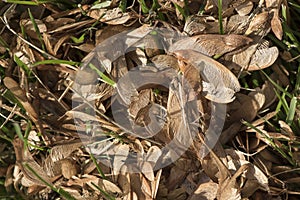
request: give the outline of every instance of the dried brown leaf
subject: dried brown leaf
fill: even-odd
[[[30,37],[35,39],[37,40],[39,39],[37,34],[36,33],[34,26],[31,20],[29,19],[23,19],[21,20],[20,21],[20,25],[22,25],[23,26],[25,31]],[[38,19],[35,19],[35,22],[40,32],[41,33],[43,33],[47,32],[47,28],[45,24],[43,23],[44,22]]]
[[[272,65],[276,60],[279,54],[278,48],[274,46],[273,47],[267,48],[261,47],[263,48],[258,48],[252,57],[248,68],[247,69],[248,71],[259,70],[266,68]]]
[[[201,35],[190,37],[185,38],[180,40],[172,45],[171,46],[169,50],[170,52],[174,52],[178,50],[181,50],[192,49],[197,52],[199,52],[205,55],[209,56],[218,55],[222,55],[229,52],[239,49],[248,45],[253,40],[245,36],[232,34],[228,35],[208,34],[203,34],[205,35]]]
[[[282,23],[279,17],[278,10],[274,12],[274,15],[271,21],[271,26],[272,30],[276,37],[280,40],[282,40],[283,33],[282,24]]]
[[[50,54],[55,55],[53,48],[53,47],[50,40],[51,40],[51,36],[46,33],[41,34],[43,35],[43,40],[45,44],[45,46],[47,50]]]
[[[139,92],[138,96],[134,98],[131,102],[129,109],[129,111],[131,115],[134,119],[137,117],[139,111],[143,108],[147,106],[150,102],[152,94],[152,90],[150,89],[144,89]]]
[[[44,160],[43,167],[45,171],[45,173],[51,177],[59,175],[63,172],[66,176],[67,177],[72,177],[67,174],[74,174],[76,172],[75,163],[74,163],[67,159],[71,154],[73,152],[77,149],[82,146],[82,144],[81,140],[76,140],[66,144],[53,146],[48,157]],[[69,165],[70,171],[66,168],[61,165]]]
[[[253,44],[243,51],[233,55],[233,62],[240,66],[243,69],[250,71],[258,70],[266,68],[272,65],[276,60],[279,54],[278,48],[274,46],[275,47],[270,47],[266,46],[269,44],[265,44],[263,43],[268,43],[264,40]]]
[[[17,82],[10,77],[5,77],[3,80],[4,84],[15,96],[20,102],[23,106],[27,112],[32,121],[35,123],[37,128],[39,132],[43,134],[42,136],[44,141],[45,141],[48,145],[49,141],[47,137],[44,133],[42,125],[40,121],[39,122],[39,117],[37,112],[33,106],[28,100],[25,93],[20,87]]]
[[[279,12],[280,6],[282,1],[280,0],[266,0],[266,7],[271,9],[270,13],[274,16],[272,17],[271,22],[271,28],[276,37],[280,40],[282,40],[283,32],[282,27],[282,23],[279,16]]]
[[[191,65],[196,68],[201,77],[202,81],[203,93],[206,98],[212,101],[220,103],[228,103],[233,101],[235,92],[239,91],[240,87],[238,80],[234,74],[224,66],[218,62],[213,59],[202,54],[198,52],[190,50],[180,50],[174,52],[177,57],[181,60]]]
[[[26,165],[30,166],[41,178],[49,183],[52,183],[52,181],[49,176],[48,176],[44,173],[44,169],[35,161],[28,149],[24,147],[24,144],[22,140],[18,138],[16,138],[13,143],[15,152],[16,154],[16,160],[17,164],[20,168],[26,178],[38,185],[45,186],[45,183],[38,178],[34,173],[25,166]]]
[[[158,191],[161,178],[162,173],[162,169],[160,169],[156,174],[154,181],[151,182],[152,198],[155,199]]]
[[[134,45],[149,33],[150,33],[151,29],[146,25],[145,25],[131,31],[123,32],[119,34],[110,37],[109,39],[105,40],[83,59],[83,61],[85,64],[82,69],[86,71],[89,67],[89,64],[93,64],[96,66],[102,65],[106,71],[106,72],[110,74],[112,69],[112,62],[114,61],[121,56],[123,56],[123,53],[127,51],[126,50]],[[113,43],[115,45],[110,45]]]
[[[52,26],[52,29],[47,32],[47,33],[51,34],[56,33],[64,32],[64,35],[66,31],[67,32],[75,31],[83,27],[93,24],[95,21],[95,19],[91,19],[89,20],[85,20],[64,25],[61,26],[61,24],[59,25],[60,26],[54,29]]]
[[[130,27],[122,25],[109,25],[101,29],[97,30],[95,35],[96,39],[96,45],[100,44],[103,41],[114,35],[115,35],[124,31],[128,31],[132,29],[133,28],[132,26]]]
[[[245,16],[249,14],[253,8],[253,2],[251,1],[247,1],[243,3],[236,7],[235,9],[240,16]]]
[[[216,199],[217,195],[218,188],[218,184],[213,182],[206,182],[208,183],[203,183],[198,186],[198,187],[194,192],[189,199],[190,200],[212,200]]]
[[[242,165],[235,173],[232,177],[229,177],[225,180],[221,182],[219,182],[219,186],[217,195],[217,199],[224,200],[240,200],[241,198],[240,187],[238,184],[237,178],[249,168],[248,164],[244,164],[246,165]]]
[[[129,13],[123,13],[119,7],[111,9],[108,10],[106,9],[93,9],[88,12],[88,16],[89,16],[97,20],[99,20],[102,22],[112,25],[117,25],[126,23],[131,17]]]
[[[117,179],[118,184],[122,190],[123,194],[125,194],[125,195],[130,193],[131,191],[131,187],[130,176],[128,172],[127,171],[128,169],[126,165],[123,165],[121,169],[121,171],[119,175],[118,176],[118,181]]]
[[[70,38],[70,35],[66,34],[64,36],[60,37],[58,41],[55,43],[53,51],[54,51],[54,55],[57,55],[59,49],[62,45],[64,43]]]
[[[239,93],[237,95],[236,93],[237,99],[229,106],[233,106],[231,108],[235,107],[235,109],[230,110],[230,122],[235,122],[243,120],[250,122],[256,117],[257,113],[260,108],[259,104],[257,103],[255,99],[254,99],[250,96]]]
[[[61,168],[61,172],[64,178],[69,179],[73,176],[76,176],[74,175],[78,174],[79,170],[75,160],[69,159],[62,159],[64,160],[60,160]]]
[[[112,182],[108,180],[104,179],[99,179],[98,182],[99,187],[103,190],[109,193],[110,194],[117,194],[121,195],[122,193],[121,189],[115,184]]]
[[[270,16],[269,12],[265,11],[256,15],[251,21],[248,28],[245,33],[245,35],[250,35],[248,34],[255,33],[257,35],[265,35],[269,32],[269,28],[270,24],[269,25]]]

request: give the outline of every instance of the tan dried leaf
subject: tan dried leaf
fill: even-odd
[[[160,69],[163,70],[167,68],[172,68],[176,70],[179,70],[179,68],[177,60],[174,56],[168,55],[156,55],[158,56],[154,56],[151,60],[153,64],[158,68],[156,69]]]
[[[49,183],[53,182],[52,181],[49,176],[48,176],[44,173],[44,169],[36,162],[27,148],[24,148],[24,144],[22,140],[18,138],[15,138],[13,142],[14,149],[16,154],[16,162],[17,164],[20,168],[26,178],[38,185],[45,186],[46,186],[44,182],[39,179],[27,166],[28,166],[36,172],[41,178]]]
[[[156,174],[154,181],[151,182],[152,198],[155,199],[159,188],[161,177],[162,173],[162,169],[160,169]]]
[[[251,21],[247,30],[246,29],[245,35],[250,35],[248,34],[254,33],[258,35],[266,35],[269,31],[269,24],[270,16],[269,12],[265,11],[256,15]]]
[[[242,119],[249,122],[253,122],[251,121],[256,117],[257,113],[260,108],[260,106],[255,99],[254,99],[250,96],[244,94],[238,93],[236,95],[236,101],[235,101],[229,106],[231,106],[230,115],[229,121],[233,123],[236,122],[240,122]]]
[[[125,26],[121,24],[122,25],[109,25],[105,27],[102,29],[97,30],[95,35],[96,39],[96,45],[100,44],[103,41],[114,35],[115,35],[124,31],[128,31],[132,29],[134,27],[130,26],[132,27]]]
[[[127,171],[128,169],[126,165],[123,165],[120,171],[121,171],[119,175],[118,176],[118,181],[117,179],[118,184],[122,190],[123,194],[129,194],[131,191],[131,185],[130,176],[128,172]]]
[[[282,23],[279,17],[278,10],[274,12],[274,15],[271,21],[271,26],[272,30],[276,37],[280,40],[282,40],[283,33],[282,24]]]
[[[245,31],[247,27],[246,28],[247,24],[248,16],[241,16],[237,14],[235,15],[230,16],[226,26],[226,33],[235,34],[244,34]]]
[[[178,59],[183,61],[191,65],[196,68],[201,77],[202,81],[203,93],[206,98],[212,101],[219,103],[228,103],[233,101],[235,92],[239,91],[240,87],[239,81],[233,73],[224,66],[215,60],[200,53],[192,50],[180,50],[174,52]]]
[[[198,187],[194,192],[189,199],[190,200],[215,200],[217,196],[218,186],[218,184],[213,182],[206,182],[208,183],[203,183],[198,186]]]
[[[117,194],[121,195],[122,193],[121,189],[115,184],[108,180],[104,179],[99,179],[98,182],[99,187],[103,190],[111,194]]]
[[[150,33],[151,29],[151,28],[146,25],[144,25],[140,27],[131,31],[123,32],[119,34],[111,36],[110,38],[105,40],[101,42],[101,45],[99,45],[90,53],[83,59],[84,65],[81,69],[86,70],[89,68],[89,64],[94,64],[95,66],[103,69],[104,68],[106,72],[110,74],[112,69],[112,62],[114,61],[121,56],[123,56],[123,54],[127,49],[131,47],[139,41],[149,33]],[[110,45],[113,43],[115,45]]]
[[[108,10],[106,9],[92,9],[88,12],[88,16],[105,23],[112,25],[117,25],[126,23],[131,17],[129,13],[123,13],[119,7],[111,9]]]
[[[232,34],[228,35],[206,34],[203,35],[201,35],[190,37],[185,38],[180,40],[172,45],[171,46],[169,50],[170,52],[174,52],[178,50],[181,50],[192,49],[197,52],[199,52],[205,55],[209,56],[218,55],[222,55],[229,52],[239,49],[246,46],[253,40],[245,36]]]
[[[30,37],[38,40],[39,39],[34,27],[34,26],[31,20],[29,19],[24,19],[20,20],[20,25],[23,26],[25,31]],[[45,24],[43,23],[44,22],[38,19],[35,19],[35,22],[40,32],[40,33],[44,33],[47,32],[47,28]]]
[[[278,48],[275,46],[269,48],[261,47],[263,48],[258,48],[252,57],[248,68],[246,69],[249,71],[258,70],[266,68],[272,65],[276,60],[279,54]]]
[[[253,8],[253,2],[251,1],[247,1],[243,3],[236,7],[235,9],[240,16],[245,16],[249,14]]]
[[[209,16],[190,15],[186,20],[184,28],[184,30],[182,30],[190,36],[202,34],[219,34],[219,31],[218,20],[213,17],[208,15]]]
[[[272,65],[276,60],[279,54],[278,48],[274,46],[275,47],[269,47],[263,44],[265,42],[263,41],[252,45],[243,51],[234,55],[233,56],[233,62],[240,66],[243,69],[250,71],[258,70],[266,68]]]
[[[232,177],[229,177],[223,181],[219,182],[219,186],[217,195],[217,199],[224,200],[241,200],[240,186],[238,184],[237,178],[249,168],[248,164],[244,164],[246,165],[242,165],[235,173]]]
[[[61,171],[64,178],[69,179],[73,176],[76,176],[74,175],[78,174],[79,170],[75,160],[69,159],[62,159],[64,160],[60,160],[61,167]]]

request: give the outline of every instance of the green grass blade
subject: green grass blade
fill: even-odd
[[[40,65],[44,65],[51,64],[55,65],[56,64],[66,64],[74,66],[74,65],[78,65],[82,64],[79,62],[64,60],[42,60],[44,61],[39,61],[35,63],[32,64],[33,67]]]
[[[291,100],[289,109],[288,110],[286,121],[289,126],[291,126],[293,122],[296,110],[297,101],[297,97],[293,97]]]
[[[113,197],[105,191],[95,184],[96,183],[91,182],[91,184],[95,187],[101,192],[103,196],[106,196],[104,197],[110,200],[115,200],[115,198]]]
[[[142,12],[146,14],[149,13],[149,9],[146,4],[144,0],[138,0],[139,4],[141,5],[142,11]]]
[[[222,10],[222,0],[218,0],[218,13],[219,27],[219,32],[220,34],[224,34],[223,25]]]
[[[286,154],[281,148],[277,146],[275,142],[274,142],[272,138],[269,137],[259,129],[258,128],[254,126],[250,123],[246,121],[241,122],[248,127],[252,128],[254,130],[264,137],[269,143],[271,147],[275,149],[277,152],[281,154],[281,156],[285,158],[291,165],[296,166],[296,164],[291,157]]]
[[[188,16],[185,11],[185,9],[181,7],[177,4],[173,2],[173,3],[175,7],[184,18],[186,20]]]
[[[32,72],[30,68],[22,61],[15,55],[14,56],[14,60],[17,65],[24,70],[28,77],[32,76],[31,75],[31,71]]]
[[[126,11],[127,7],[127,0],[121,0],[119,4],[119,7],[123,13]]]
[[[102,72],[96,67],[92,64],[89,64],[89,67],[94,70],[95,70],[97,74],[98,74],[101,79],[101,81],[102,81],[114,87],[116,87],[116,83]]]
[[[106,179],[106,177],[101,168],[97,162],[97,161],[93,154],[91,153],[90,152],[90,156],[97,169],[97,170],[103,179]]]
[[[28,1],[14,0],[6,0],[7,3],[18,4],[27,5],[36,6],[40,4],[38,2],[30,1],[26,0]]]
[[[279,85],[274,81],[262,70],[261,71],[273,85],[280,91],[284,93],[290,98],[291,98],[294,96],[288,92]]]
[[[37,24],[36,23],[36,22],[29,8],[28,9],[28,13],[31,21],[34,27],[35,31],[37,34],[39,40],[41,44],[43,51],[47,52],[46,51],[46,50],[44,42],[41,34]]]
[[[27,164],[29,163],[26,163],[24,164],[26,168],[30,170],[36,177],[46,185],[51,188],[51,189],[59,194],[63,197],[68,200],[76,200],[75,198],[66,191],[61,188],[58,188],[58,189],[55,187],[50,183],[49,183],[45,180],[37,173],[36,173],[34,169]]]

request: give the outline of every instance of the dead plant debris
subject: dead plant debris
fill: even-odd
[[[262,0],[184,1],[175,0],[131,1],[124,0],[106,1],[38,1],[0,1],[0,109],[0,199],[133,199],[192,200],[205,199],[209,200],[268,199],[299,199],[300,192],[299,165],[300,161],[299,144],[300,123],[299,118],[300,54],[299,31],[299,1]]]

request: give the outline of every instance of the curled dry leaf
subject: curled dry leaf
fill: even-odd
[[[130,176],[128,172],[127,171],[128,169],[126,165],[123,165],[120,171],[120,174],[118,176],[118,181],[117,179],[118,184],[120,187],[124,195],[125,195],[129,194],[131,190],[130,181]]]
[[[128,31],[134,28],[132,26],[128,27],[121,24],[119,25],[109,25],[101,29],[97,30],[95,35],[96,45],[98,45],[103,41],[114,35],[115,35],[124,31]]]
[[[152,198],[155,199],[159,188],[159,184],[161,179],[162,171],[162,169],[160,169],[156,174],[155,180],[151,182]]]
[[[239,93],[236,94],[236,100],[230,104],[229,105],[229,116],[230,116],[227,122],[228,128],[222,132],[222,133],[219,140],[220,140],[223,145],[236,135],[241,128],[241,120],[244,120],[248,122],[252,122],[255,118],[258,112],[265,101],[265,97],[262,93],[258,92],[257,92],[253,94],[254,96],[247,95]]]
[[[240,186],[238,183],[238,177],[247,170],[249,166],[248,164],[243,164],[245,165],[241,165],[232,177],[227,177],[224,181],[220,182],[219,181],[219,185],[217,195],[217,199],[223,200],[241,200]]]
[[[243,94],[240,93],[236,94],[237,99],[229,106],[231,106],[230,115],[230,122],[236,122],[242,120],[242,119],[247,121],[250,122],[256,117],[258,111],[261,107],[260,106],[261,103],[258,103],[253,97]]]
[[[228,103],[233,101],[235,92],[240,91],[240,85],[235,75],[223,65],[213,59],[193,50],[179,50],[174,52],[178,59],[190,64],[197,69],[200,74],[202,81],[203,93],[206,98],[212,101],[219,103]]]
[[[218,55],[222,55],[229,52],[239,49],[246,46],[253,40],[245,36],[232,34],[228,35],[206,34],[202,35],[201,35],[190,37],[189,37],[182,39],[170,46],[169,52],[173,52],[179,50],[184,50],[191,49],[193,50],[201,53],[208,56]]]
[[[143,199],[148,200],[152,199],[151,191],[151,187],[148,181],[140,174],[136,173],[132,173],[131,175],[130,173],[131,187],[132,192],[134,192],[137,197],[137,199]]]
[[[274,47],[267,48],[263,47],[262,48],[258,48],[255,53],[252,57],[248,68],[249,71],[257,70],[266,68],[272,65],[276,60],[279,54],[278,48],[274,46]]]
[[[271,21],[271,28],[276,37],[280,40],[282,40],[283,33],[282,24],[282,23],[279,17],[278,10],[277,10],[273,12],[275,13],[274,14],[273,17]]]
[[[175,162],[175,166],[170,170],[170,175],[168,180],[167,181],[167,187],[169,190],[169,191],[173,190],[179,186],[183,181],[187,174],[192,163],[191,164],[191,160],[183,159],[179,159],[179,160]]]

